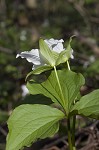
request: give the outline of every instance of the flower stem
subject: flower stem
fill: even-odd
[[[73,117],[72,128],[70,125],[70,119],[69,117],[67,121],[68,131],[68,137],[69,149],[72,150],[76,150],[75,143],[75,127],[76,119],[76,115],[74,115]],[[71,70],[70,67],[68,60],[67,63],[68,70]]]
[[[58,84],[61,96],[63,104],[64,107],[64,101],[65,103],[63,93],[61,87],[59,79],[56,68],[54,65],[54,69],[56,77]]]
[[[71,70],[70,67],[68,60],[67,62],[68,70]]]
[[[68,132],[67,130],[68,134],[68,138],[69,150],[73,150],[72,141],[71,135],[70,122],[70,118],[68,118],[67,121],[67,128]]]
[[[75,128],[76,118],[76,114],[75,116],[74,114],[73,119],[72,132],[72,140],[73,150],[76,150],[75,143]]]

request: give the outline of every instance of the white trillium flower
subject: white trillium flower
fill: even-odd
[[[37,67],[42,66],[49,65],[43,58],[41,54],[39,49],[33,49],[30,51],[26,51],[22,52],[19,54],[17,54],[16,58],[21,57],[22,58],[26,58],[27,61],[32,63],[33,65],[32,70],[36,69]],[[46,44],[47,44],[51,51],[55,51],[58,55],[63,51],[66,49],[63,48],[63,44],[64,40],[63,39],[57,40],[56,40],[52,38],[51,39],[47,40],[49,39],[44,40]],[[71,58],[73,58],[73,54],[72,56],[73,51],[72,49]]]

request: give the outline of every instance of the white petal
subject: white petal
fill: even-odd
[[[22,58],[26,58],[28,62],[30,62],[36,65],[40,65],[41,63],[41,61],[39,55],[39,50],[37,49],[33,49],[30,51],[25,51],[20,53],[22,54],[17,54],[16,58],[21,57]]]
[[[34,65],[33,63],[32,70],[33,70],[41,66],[42,65]]]
[[[48,65],[43,63],[40,65],[34,65],[32,66],[32,70],[34,70],[41,66],[45,66]]]
[[[56,40],[52,38],[48,40],[46,39],[47,40],[43,40],[48,44],[49,48],[58,53],[59,53],[64,50],[62,42],[63,44],[64,40],[63,39],[57,40]]]
[[[53,47],[53,50],[57,52],[58,53],[59,53],[64,50],[63,45],[62,43],[58,43],[57,45]]]
[[[33,65],[32,68],[32,70],[36,69],[36,65]]]

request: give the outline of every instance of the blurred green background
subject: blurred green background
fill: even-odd
[[[19,59],[21,58],[16,59],[16,54],[22,51],[28,51],[34,48],[38,48],[38,42],[40,37],[43,37],[44,39],[51,38],[59,39],[64,38],[64,46],[66,47],[69,39],[71,35],[76,35],[72,42],[72,47],[74,51],[74,59],[70,62],[72,70],[83,73],[86,79],[86,85],[81,89],[82,94],[88,93],[94,89],[99,88],[99,0],[0,0],[0,150],[4,149],[7,130],[6,121],[12,110],[17,106],[22,103],[36,103],[31,98],[23,97],[22,87],[25,83],[25,78],[27,73],[31,71],[32,64],[30,64],[24,59]]]

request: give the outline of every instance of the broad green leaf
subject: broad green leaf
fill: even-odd
[[[27,105],[22,105],[16,108],[13,112],[8,121],[8,123],[9,133],[7,137],[7,141],[6,150],[16,150],[23,149],[24,146],[30,146],[32,142],[36,141],[39,138],[43,139],[44,138],[49,137],[56,133],[58,131],[59,127],[59,120],[63,118],[64,118],[64,114],[59,110],[46,105],[41,105],[37,104],[33,105],[25,104]]]
[[[98,90],[94,90],[94,91],[84,96],[80,99],[81,100],[77,102],[74,106],[72,110],[73,111],[77,114],[84,115],[85,116],[99,119],[99,88]]]
[[[50,48],[48,47],[48,45],[45,43],[43,39],[41,39],[39,41],[40,52],[41,54],[44,58],[46,60],[46,62],[48,62],[48,64],[50,64],[51,66],[55,66],[55,62],[56,61],[55,59],[57,54],[58,54],[50,50]],[[56,55],[55,54],[56,54]],[[54,57],[55,56],[55,57]]]
[[[80,74],[78,74],[74,72],[67,70],[58,70],[57,72],[59,79],[63,95],[63,97],[62,97],[58,83],[56,79],[56,76],[54,71],[52,71],[50,76],[48,77],[46,81],[40,83],[37,81],[33,80],[27,83],[27,87],[30,93],[34,95],[37,94],[42,94],[52,99],[52,101],[61,105],[67,112],[68,114],[74,101],[77,97],[79,93],[80,89],[80,88],[85,82],[84,77]]]

